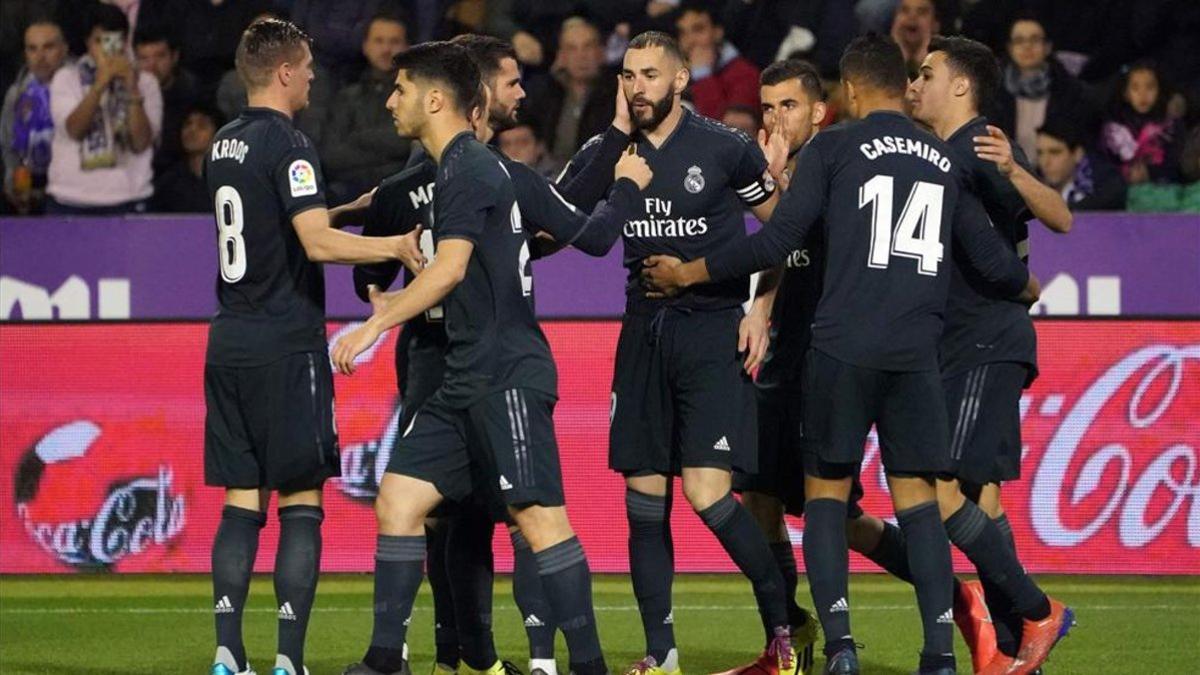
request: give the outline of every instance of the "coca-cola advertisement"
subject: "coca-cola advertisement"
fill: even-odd
[[[221,490],[203,486],[203,365],[207,325],[196,323],[0,324],[0,573],[206,571],[222,499]],[[1025,447],[1022,479],[1005,486],[1004,500],[1025,565],[1033,572],[1200,574],[1200,321],[1038,320],[1040,376],[1021,401]],[[596,571],[621,572],[628,569],[622,480],[606,468],[609,388],[619,323],[612,321],[549,321],[544,324],[560,370],[560,401],[555,414],[570,515]],[[372,567],[375,528],[370,503],[398,431],[393,331],[362,357],[362,367],[351,377],[335,376],[343,476],[326,485],[324,570],[369,571]],[[674,524],[677,568],[688,571],[733,571],[731,563],[682,498],[676,498]],[[868,439],[864,508],[883,517],[892,516],[874,437]],[[273,523],[266,531],[257,568],[270,570],[277,530]],[[504,571],[512,565],[506,537],[497,536],[497,565]],[[790,521],[794,543],[801,544],[802,521]],[[871,571],[870,562],[854,557],[855,570]],[[345,326],[330,325],[331,336]]]

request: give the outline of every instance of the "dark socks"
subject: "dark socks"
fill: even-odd
[[[806,502],[805,510],[805,523],[803,553],[812,597],[825,637],[825,655],[830,656],[844,648],[854,646],[851,634],[848,595],[848,552],[846,534],[847,503],[833,499],[817,499]]]
[[[768,643],[773,637],[776,628],[788,628],[788,609],[785,597],[784,582],[765,537],[753,518],[729,492],[697,514],[717,538],[734,563],[751,582]]]
[[[488,515],[473,509],[450,521],[448,539],[448,567],[451,583],[456,622],[462,659],[469,668],[482,670],[490,667],[498,660],[492,633],[492,608],[494,575],[492,545],[495,524]]]
[[[279,508],[280,535],[276,557],[274,584],[278,608],[278,655],[290,661],[292,671],[298,675],[303,675],[304,649],[307,626],[318,582],[322,541],[320,528],[325,514],[320,506],[295,505]]]
[[[236,664],[236,671],[246,670],[246,658],[242,635],[242,617],[253,567],[257,552],[260,531],[266,522],[266,515],[257,511],[225,505],[212,549],[212,572],[214,611],[217,645],[228,650]]]
[[[1001,593],[1011,601],[1014,609],[1024,617],[1033,620],[1045,618],[1050,610],[1048,599],[1022,568],[1016,557],[1014,549],[1010,548],[994,521],[990,520],[973,502],[965,501],[963,506],[945,521],[945,528],[950,539],[974,564],[981,576],[996,587]]]
[[[912,583],[912,575],[909,565],[906,544],[903,533],[900,528],[891,523],[883,521],[884,528],[879,541],[873,551],[862,554],[881,568],[902,581]]]
[[[426,571],[433,598],[435,627],[434,632],[436,655],[436,662],[457,668],[460,657],[458,636],[455,623],[453,599],[447,565],[447,536],[449,528],[448,519],[443,519],[434,527],[426,527],[427,554]]]
[[[790,541],[770,542],[771,552],[784,583],[785,599],[787,604],[789,625],[796,627],[802,625],[806,618],[806,613],[801,609],[796,600],[796,593],[798,586],[798,575],[793,546]]]
[[[956,666],[953,648],[953,574],[949,543],[942,525],[936,500],[900,511],[896,514],[906,542],[907,554],[915,588],[924,631],[924,641],[920,663],[922,670]]]
[[[385,673],[398,671],[404,666],[403,651],[407,628],[414,600],[421,582],[426,545],[425,536],[400,536],[378,535],[374,585],[374,621],[370,647],[363,661],[367,666]]]
[[[649,495],[627,488],[626,495],[626,507],[629,524],[629,556],[632,584],[638,604],[646,639],[646,654],[663,663],[669,651],[676,647],[673,630],[672,589],[674,570],[673,545],[670,526],[670,505],[668,496]]]
[[[1012,604],[1001,588],[986,578],[981,578],[987,605],[993,620],[999,650],[1006,655],[1015,656],[1019,647],[1022,630],[1022,617],[1013,610]],[[1006,545],[1016,554],[1015,543],[1007,516],[1003,514],[994,521]]]
[[[519,530],[514,530],[511,534],[514,556],[513,587],[514,598],[522,616],[530,648],[530,659],[554,659],[555,624],[548,600],[545,595],[537,568],[537,561],[529,544]]]
[[[584,552],[576,536],[535,553],[538,570],[545,592],[558,623],[558,628],[563,632],[568,646],[570,670],[578,675],[603,675],[608,671],[601,650],[593,609],[591,578]]]

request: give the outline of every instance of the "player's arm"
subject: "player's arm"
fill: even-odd
[[[468,264],[475,245],[470,239],[444,238],[438,242],[438,252],[433,262],[404,289],[395,293],[386,294],[371,317],[359,327],[340,338],[332,350],[331,357],[338,371],[348,375],[354,372],[354,359],[373,344],[383,332],[409,320],[441,302],[465,277]],[[373,296],[372,301],[376,304],[377,298]]]
[[[599,257],[607,254],[620,236],[624,220],[635,210],[638,193],[648,185],[653,175],[643,157],[628,152],[618,161],[614,172],[615,181],[607,202],[597,208],[590,216],[577,208],[556,191],[553,185],[527,167],[521,166],[516,167],[515,183],[523,196],[521,204],[530,208],[529,218],[540,229],[539,236],[546,235],[559,247],[573,246],[589,255]],[[550,249],[543,244],[543,255]]]
[[[309,260],[313,262],[351,264],[376,263],[392,260],[402,260],[412,255],[409,251],[411,242],[400,236],[370,238],[339,231],[331,226],[329,213],[325,208],[314,207],[296,213],[292,218],[292,223]]]
[[[564,168],[556,181],[563,196],[571,203],[589,212],[603,199],[614,182],[613,169],[630,144],[632,129],[627,103],[620,82],[618,75],[614,122],[598,137],[592,139],[582,147]]]
[[[1027,161],[1022,161],[1014,156],[1014,149],[1010,141],[1000,128],[988,125],[988,136],[974,137],[976,155],[995,164],[998,171],[1010,181],[1026,204],[1030,212],[1052,231],[1064,234],[1070,231],[1073,224],[1073,216],[1061,194],[1036,178],[1026,167]]]
[[[377,188],[373,188],[352,201],[329,209],[329,215],[332,227],[339,229],[364,227],[366,220],[366,215],[374,194]]]
[[[794,176],[788,191],[783,195],[769,222],[757,233],[731,243],[710,256],[685,263],[669,256],[650,256],[644,261],[643,279],[653,295],[673,295],[685,288],[696,284],[747,276],[754,272],[783,263],[790,251],[802,246],[812,225],[818,220],[826,205],[828,173],[821,155],[820,144],[815,139],[800,151]]]
[[[1030,304],[1036,301],[1040,292],[1038,281],[990,225],[986,212],[974,195],[965,190],[960,189],[952,227],[954,243],[966,258],[966,263],[976,270],[1001,296]]]
[[[754,140],[739,133],[743,138],[740,148],[740,154],[736,161],[730,179],[730,184],[743,202],[761,222],[765,223],[770,219],[780,198],[776,183],[768,174],[769,164],[761,146]]]
[[[770,318],[777,295],[779,283],[783,269],[781,265],[762,272],[755,290],[755,297],[748,312],[739,324],[739,343],[738,350],[746,354],[743,366],[747,373],[751,372],[763,362],[769,345]]]

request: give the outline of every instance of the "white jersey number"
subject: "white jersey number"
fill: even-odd
[[[869,252],[868,267],[886,270],[891,256],[918,259],[917,273],[935,277],[943,257],[944,247],[940,240],[944,186],[938,184],[919,181],[913,185],[899,219],[893,227],[892,219],[894,188],[894,179],[890,176],[878,175],[867,181],[859,190],[859,209],[871,205],[872,211],[871,242]]]
[[[419,234],[419,247],[423,256],[427,259],[428,264],[432,264],[434,260],[436,252],[432,229],[426,228]],[[432,321],[441,321],[445,318],[442,305],[438,304],[426,310],[425,315],[427,320]]]
[[[214,204],[218,233],[219,260],[222,279],[229,283],[236,283],[244,277],[247,267],[245,240],[242,235],[244,223],[242,201],[238,192],[234,187],[226,185],[219,187],[215,194]]]

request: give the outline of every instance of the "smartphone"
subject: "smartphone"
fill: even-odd
[[[118,31],[107,31],[100,34],[100,41],[102,49],[107,55],[114,56],[120,54],[124,46],[124,41],[122,33]]]

